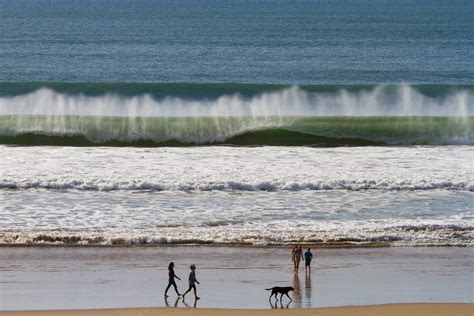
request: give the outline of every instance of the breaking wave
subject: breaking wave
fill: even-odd
[[[408,85],[386,86],[308,86],[296,87],[265,85],[206,84],[4,84],[0,84],[0,143],[18,145],[101,146],[142,146],[151,147],[162,146],[229,145],[341,146],[390,145],[429,145],[474,144],[474,134],[472,127],[474,120],[474,88],[470,86],[412,86]]]
[[[66,182],[34,180],[17,182],[4,180],[4,182],[0,182],[0,189],[36,189],[59,190],[105,191],[299,191],[322,190],[351,190],[355,191],[368,190],[384,190],[388,191],[419,190],[441,190],[464,191],[474,191],[474,184],[471,182],[456,182],[448,181],[434,182],[421,180],[415,181],[409,181],[405,180],[395,181],[391,180],[383,181],[357,180],[351,181],[346,180],[308,183],[291,183],[271,182],[267,181],[263,182],[239,182],[235,181],[200,183],[187,183],[165,184],[145,182],[127,181],[114,182],[97,180],[93,181],[75,180]]]
[[[0,245],[73,245],[82,246],[93,245],[100,246],[162,245],[191,244],[266,245],[283,245],[296,242],[316,245],[322,247],[355,246],[473,246],[474,227],[470,226],[448,225],[409,225],[381,227],[374,229],[331,230],[315,231],[286,231],[270,229],[262,230],[248,230],[241,227],[232,227],[232,224],[220,226],[188,229],[183,231],[183,227],[161,228],[154,232],[140,231],[129,232],[73,231],[38,231],[34,232],[16,231],[0,231]]]

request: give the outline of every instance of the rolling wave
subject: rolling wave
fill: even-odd
[[[398,145],[427,145],[474,144],[474,134],[471,127],[474,120],[474,86],[441,86],[437,85],[417,86],[404,85],[388,86],[297,86],[226,84],[78,84],[0,83],[0,143],[18,145],[101,146],[150,146],[239,145],[332,146]]]
[[[260,145],[283,146],[315,146],[320,147],[343,146],[421,145],[474,145],[474,133],[471,127],[474,122],[474,117],[393,117],[389,116],[367,117],[239,117],[164,118],[146,117],[90,117],[68,116],[0,116],[0,143],[12,145],[101,146],[134,146],[141,147],[216,145],[256,146]]]

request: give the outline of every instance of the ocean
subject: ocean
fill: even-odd
[[[284,245],[303,242],[321,245],[463,246],[474,245],[474,149],[474,76],[471,2],[435,0],[333,1],[228,0],[136,1],[6,1],[0,0],[0,245],[154,245],[173,244]]]

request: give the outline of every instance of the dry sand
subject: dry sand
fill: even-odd
[[[51,315],[56,316],[60,315],[69,316],[90,316],[94,315],[101,316],[181,316],[187,315],[198,316],[216,316],[220,315],[231,316],[245,316],[249,315],[264,316],[279,315],[292,316],[312,316],[310,315],[327,316],[370,316],[374,315],[381,316],[406,315],[425,316],[449,316],[453,315],[460,316],[470,316],[474,315],[474,304],[438,304],[430,303],[428,304],[395,304],[364,306],[350,307],[320,308],[303,309],[265,310],[248,309],[248,310],[231,309],[181,308],[147,308],[125,309],[82,310],[58,311],[38,311],[16,312],[0,312],[1,316],[47,316]]]

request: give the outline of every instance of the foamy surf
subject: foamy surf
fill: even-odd
[[[339,245],[356,246],[474,246],[474,226],[433,224],[416,224],[400,226],[392,225],[376,225],[369,223],[349,223],[344,227],[340,227],[335,223],[326,223],[328,227],[334,226],[333,230],[326,228],[320,229],[315,225],[301,224],[297,230],[293,230],[286,228],[274,229],[275,223],[263,224],[257,229],[253,229],[247,225],[222,225],[218,227],[198,227],[189,225],[173,228],[161,228],[154,231],[142,231],[138,229],[131,231],[110,230],[106,231],[89,231],[85,230],[77,231],[34,231],[30,232],[20,231],[0,231],[0,245],[65,245],[88,246],[114,246],[210,244],[268,246],[286,245],[293,243],[304,243],[330,247]],[[352,230],[346,227],[353,225]]]
[[[165,184],[145,182],[109,182],[106,180],[93,180],[89,181],[79,180],[73,180],[69,182],[33,180],[26,180],[18,182],[14,181],[6,181],[0,183],[0,189],[24,190],[31,189],[60,190],[99,191],[201,191],[300,191],[327,190],[349,190],[353,191],[372,190],[397,191],[432,190],[474,191],[474,185],[471,181],[461,182],[453,182],[449,181],[433,182],[429,180],[420,179],[416,182],[405,181],[403,180],[396,181],[388,180],[335,180],[326,182],[320,181],[311,183],[305,182],[301,183],[293,182],[288,183],[272,182],[240,182],[236,181],[220,182],[187,183]]]
[[[16,147],[0,146],[0,153],[3,158],[0,162],[0,189],[36,189],[59,190],[104,191],[238,191],[365,190],[439,190],[474,191],[474,174],[469,167],[474,155],[470,146],[425,147],[365,147],[343,148],[263,147],[258,148],[220,147],[130,149],[124,148],[90,147],[86,149],[75,147]],[[55,170],[46,174],[43,170]]]
[[[0,224],[0,242],[5,244],[92,245],[118,245],[205,244],[210,243],[264,245],[277,245],[298,242],[330,244],[363,244],[376,243],[405,246],[427,246],[438,245],[471,246],[473,238],[472,197],[474,178],[471,166],[473,152],[470,146],[312,148],[304,147],[190,147],[178,148],[38,147],[0,146],[1,189],[0,196],[4,219]]]

